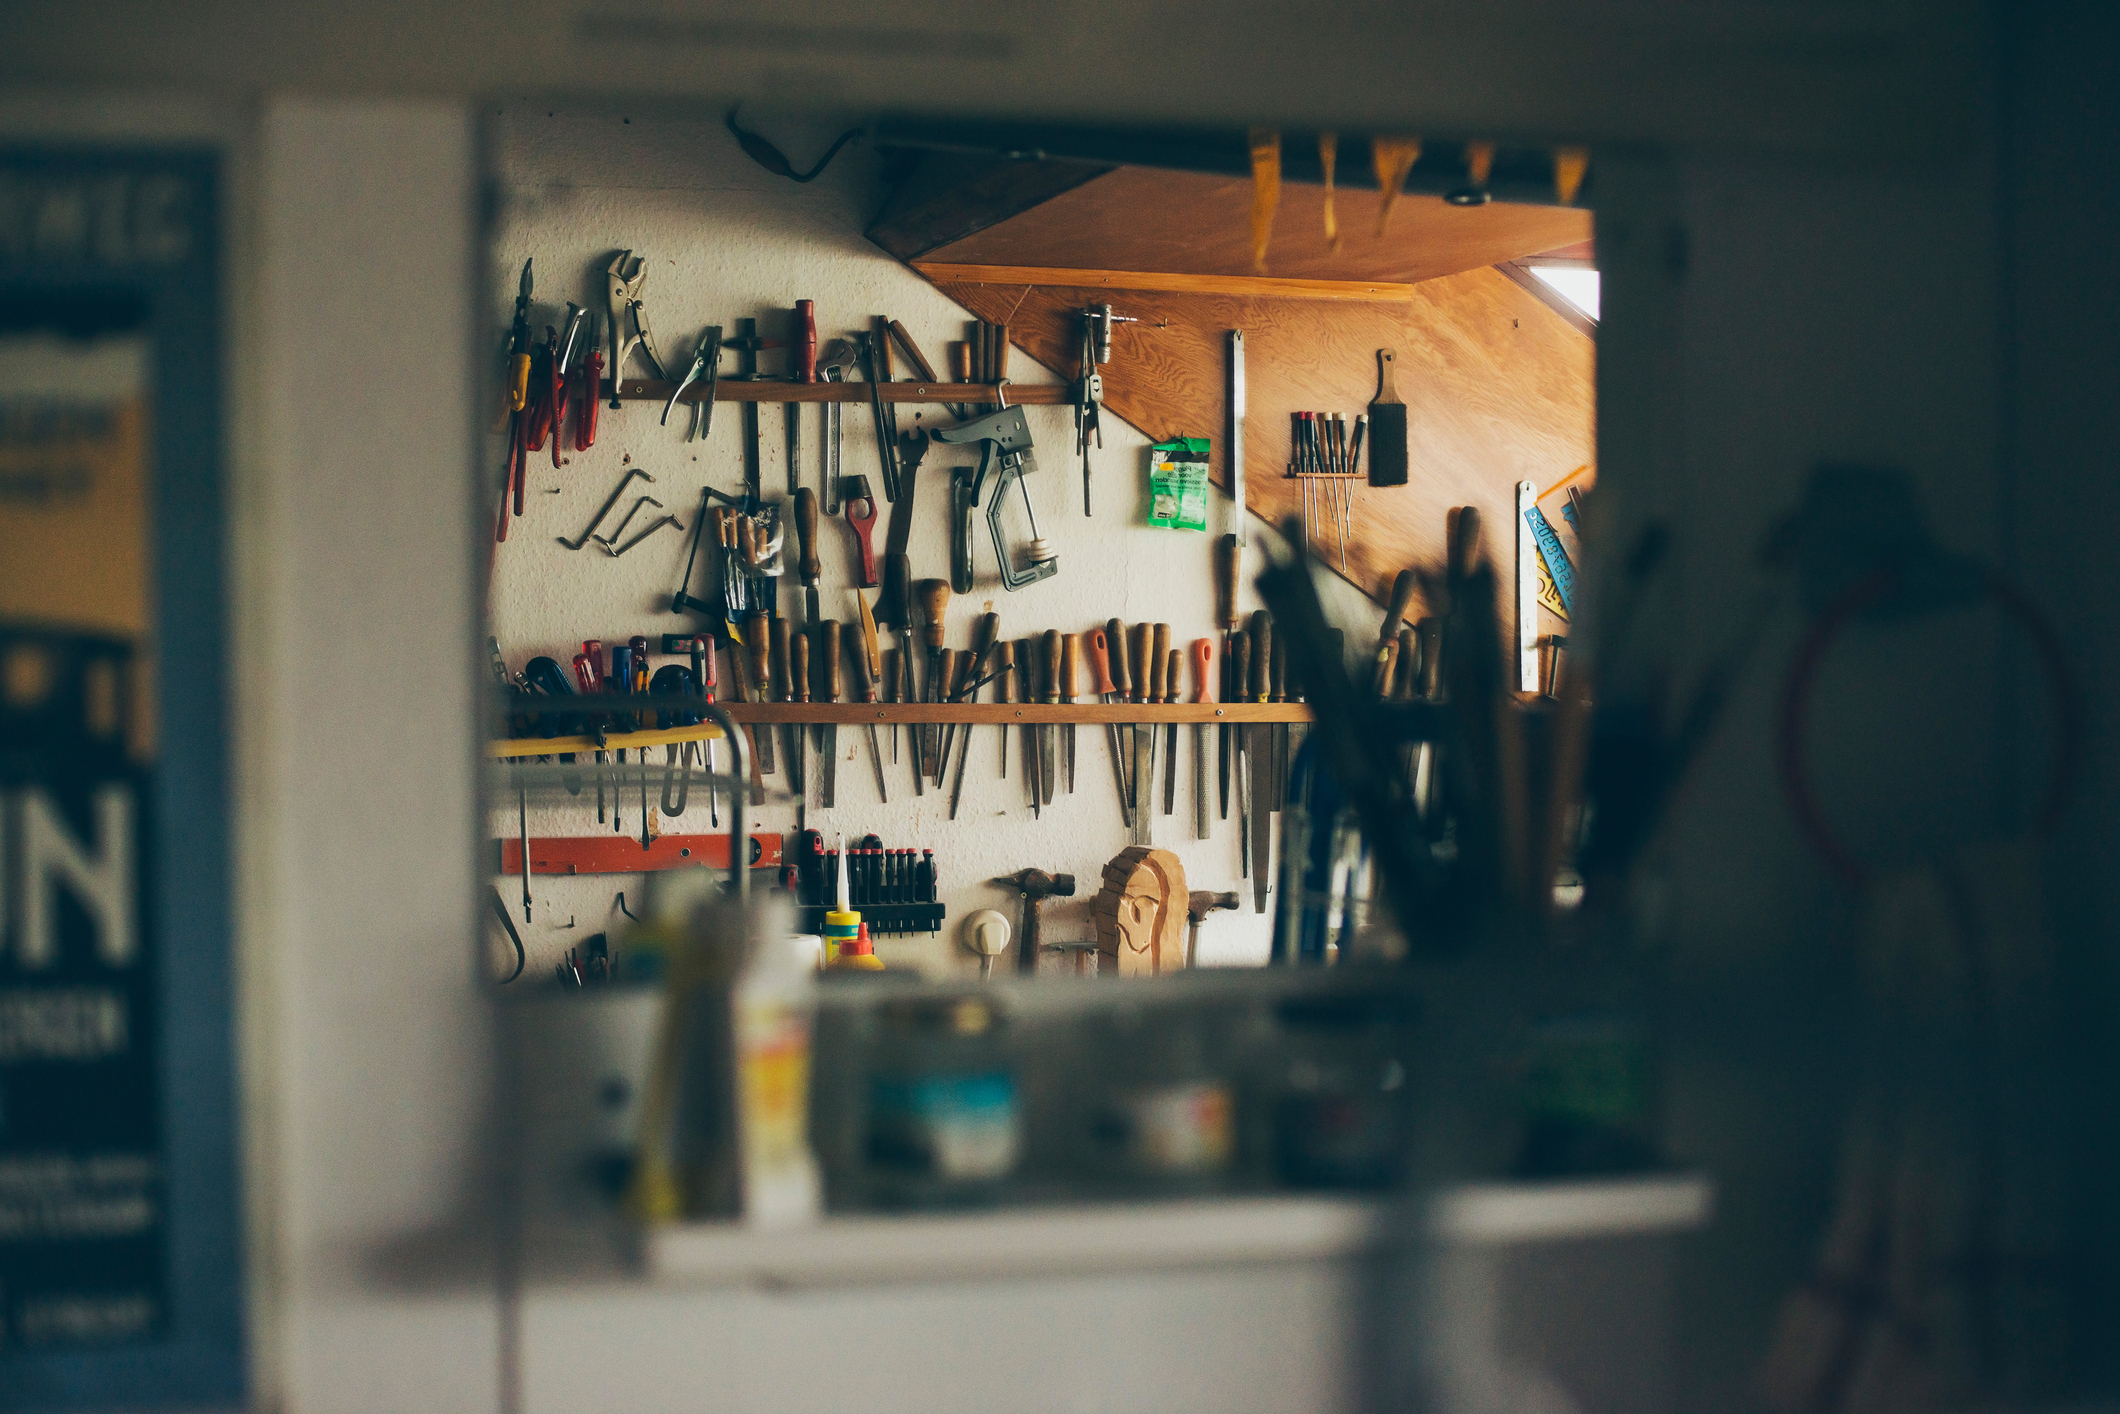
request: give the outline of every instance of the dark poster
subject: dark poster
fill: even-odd
[[[196,154],[0,152],[0,959],[0,1408],[238,1401],[243,1387],[227,889],[214,163]]]

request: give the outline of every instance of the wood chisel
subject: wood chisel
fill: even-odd
[[[771,637],[770,618],[761,610],[751,616],[746,629],[747,636],[745,645],[750,666],[753,700],[762,703],[770,701],[771,681],[769,674]],[[756,750],[762,759],[760,769],[765,774],[773,774],[776,770],[774,759],[774,732],[767,727],[755,734]]]
[[[1273,798],[1270,728],[1258,725],[1246,727],[1250,785],[1252,884],[1256,912],[1264,913],[1272,872],[1271,846]],[[1247,700],[1262,703],[1267,701],[1272,653],[1271,616],[1264,610],[1258,610],[1251,620],[1249,662],[1247,676]]]
[[[1169,816],[1174,814],[1178,767],[1178,724],[1173,720],[1166,727],[1163,814]],[[1172,648],[1167,651],[1165,678],[1165,702],[1174,704],[1180,701],[1180,678],[1183,654],[1182,649]]]
[[[1410,459],[1407,407],[1396,394],[1394,380],[1395,352],[1389,349],[1379,349],[1377,353],[1379,373],[1378,391],[1368,408],[1369,473],[1367,483],[1375,489],[1407,485]]]
[[[1153,724],[1136,723],[1131,726],[1133,763],[1129,778],[1132,800],[1132,844],[1152,845],[1151,823],[1156,733]],[[1152,670],[1158,676],[1150,651],[1154,625],[1144,622],[1133,625],[1126,640],[1126,663],[1133,681],[1129,701],[1138,705],[1147,703]]]
[[[1061,640],[1062,651],[1059,695],[1063,704],[1072,705],[1077,701],[1080,687],[1080,635],[1066,633]],[[1066,791],[1074,794],[1076,777],[1076,723],[1068,722],[1061,726],[1062,752],[1064,756]]]
[[[1042,701],[1050,706],[1059,702],[1061,674],[1064,666],[1064,651],[1058,630],[1048,629],[1040,636],[1040,655],[1039,666]],[[1057,770],[1055,731],[1052,724],[1040,726],[1041,797],[1049,803],[1055,796]]]
[[[1193,733],[1195,839],[1210,839],[1210,795],[1208,757],[1208,725],[1204,721],[1194,724]],[[1190,646],[1194,688],[1192,701],[1198,705],[1218,701],[1212,685],[1214,646],[1211,639],[1201,638],[1193,641]]]
[[[874,645],[873,624],[847,623],[841,626],[842,650],[853,671],[853,695],[865,704],[878,702],[877,677],[871,668],[870,653]],[[888,793],[879,739],[875,722],[865,723],[867,743],[881,803],[888,803]]]
[[[803,589],[803,616],[799,633],[813,633],[822,616],[818,589],[821,569],[817,547],[818,505],[815,491],[803,486],[795,491],[792,498],[792,517],[795,526],[798,548],[797,566]],[[810,731],[812,743],[821,747],[822,726],[813,726]],[[817,656],[814,645],[811,656]]]
[[[1232,770],[1240,835],[1240,874],[1249,878],[1253,857],[1250,799],[1249,728],[1233,725]],[[1247,701],[1246,688],[1249,678],[1250,649],[1248,633],[1240,628],[1229,633],[1225,678],[1228,690],[1225,702]]]
[[[837,723],[826,723],[824,727],[823,748],[821,752],[821,807],[827,809],[836,808]],[[840,652],[826,651],[815,680],[821,689],[817,700],[826,703],[836,703],[842,695],[843,685]],[[823,620],[818,627],[818,639],[821,644],[838,645],[841,637],[840,626],[835,620]]]
[[[1008,704],[1015,700],[1015,648],[1013,643],[1003,640],[996,643],[993,650],[993,668],[995,672],[996,704]],[[1009,729],[1004,723],[998,730],[1000,741],[1000,760],[999,779],[1007,780]]]
[[[800,704],[807,704],[811,697],[812,667],[811,638],[807,632],[797,631],[789,636],[786,652],[788,679],[788,700]],[[792,723],[788,731],[788,753],[791,766],[791,787],[800,799],[806,796],[807,789],[805,732],[801,723]],[[775,620],[775,626],[778,631],[781,621]]]
[[[1221,702],[1236,700],[1241,694],[1241,682],[1234,682],[1229,678],[1231,642],[1239,622],[1237,603],[1242,544],[1237,534],[1227,534],[1219,541],[1216,569],[1217,615],[1223,634]],[[1217,726],[1219,813],[1224,820],[1229,816],[1232,784],[1233,728],[1226,724]]]
[[[1090,666],[1093,687],[1102,703],[1108,704],[1121,698],[1113,677],[1109,635],[1107,629],[1092,629],[1083,634],[1084,649]],[[1130,831],[1132,815],[1126,780],[1127,763],[1121,727],[1109,721],[1106,725],[1108,753],[1112,763],[1117,794],[1123,821]]]
[[[1012,646],[1013,679],[1016,701],[1024,703],[1037,701],[1033,680],[1036,643],[1033,639],[1026,638],[1015,641]],[[1042,772],[1038,758],[1037,732],[1034,726],[1024,725],[1023,730],[1022,766],[1028,795],[1036,815],[1041,806],[1040,792]]]

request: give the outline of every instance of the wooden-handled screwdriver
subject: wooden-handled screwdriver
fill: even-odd
[[[1175,793],[1178,773],[1178,725],[1174,720],[1166,727],[1164,793],[1163,815],[1174,815],[1175,805]],[[1167,653],[1165,702],[1174,703],[1180,701],[1183,651],[1172,647]]]
[[[924,621],[923,638],[927,652],[927,673],[924,701],[941,702],[941,673],[944,666],[942,648],[944,639],[946,613],[951,591],[948,580],[931,578],[917,581],[911,586],[915,613]],[[937,777],[940,767],[937,759],[940,738],[937,724],[926,724],[919,733],[921,744],[919,769],[928,777]]]
[[[798,541],[798,571],[803,588],[804,615],[801,632],[813,633],[821,618],[819,587],[821,568],[817,547],[818,507],[815,493],[810,487],[796,489],[792,499],[792,514]],[[822,749],[822,724],[810,727],[811,744]],[[814,660],[822,655],[814,646],[810,653]]]
[[[1057,704],[1060,696],[1060,682],[1064,664],[1062,637],[1057,630],[1048,629],[1041,635],[1040,650],[1041,697],[1046,704]],[[1051,801],[1055,793],[1057,770],[1055,731],[1051,723],[1040,727],[1041,777],[1041,795],[1044,800]]]
[[[1107,622],[1104,632],[1109,683],[1113,700],[1122,703],[1132,700],[1132,684],[1126,628],[1120,619],[1114,618]],[[1122,814],[1130,830],[1130,842],[1138,842],[1135,807],[1137,796],[1135,781],[1135,729],[1130,723],[1116,727],[1120,749],[1123,802]]]
[[[1193,751],[1195,771],[1194,806],[1195,838],[1203,840],[1210,838],[1208,743],[1208,725],[1204,721],[1195,724],[1193,734]],[[1193,703],[1202,704],[1216,701],[1211,678],[1214,645],[1210,638],[1192,640],[1189,651],[1193,673]]]
[[[996,675],[996,703],[1007,704],[1015,700],[1015,649],[1013,643],[1004,640],[994,644],[992,664]],[[1009,731],[1005,724],[1000,727],[1000,778],[1005,780],[1007,776]]]
[[[1120,695],[1113,678],[1107,629],[1091,629],[1082,636],[1092,676],[1092,685],[1102,703],[1109,704]],[[1123,822],[1130,828],[1132,818],[1130,801],[1126,783],[1126,764],[1121,729],[1117,723],[1107,723],[1107,747],[1111,758]]]
[[[1075,634],[1065,634],[1061,638],[1062,654],[1060,680],[1060,702],[1071,705],[1077,701],[1080,682],[1080,637]],[[1075,791],[1076,746],[1076,724],[1068,721],[1061,729],[1065,767],[1066,791],[1071,794]]]
[[[867,705],[878,702],[877,685],[870,671],[865,639],[860,624],[848,622],[841,625],[841,650],[854,669],[852,681],[854,696]],[[867,743],[881,803],[889,803],[879,738],[875,722],[865,724]]]

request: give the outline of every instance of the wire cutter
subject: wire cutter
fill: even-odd
[[[612,383],[612,407],[620,406],[619,388],[624,378],[627,358],[637,345],[657,380],[668,378],[655,347],[641,295],[649,272],[645,258],[636,258],[629,249],[618,253],[607,268],[607,300],[611,327],[610,334],[613,356],[609,370]],[[623,335],[623,317],[629,313],[632,317],[635,333]],[[623,273],[629,261],[634,262],[634,272],[629,278]]]
[[[714,399],[718,380],[718,364],[721,342],[720,326],[708,326],[700,336],[690,365],[674,390],[662,414],[661,425],[667,425],[668,416],[686,387],[703,376],[705,380],[704,397],[692,405],[692,418],[686,441],[704,439],[710,434]]]

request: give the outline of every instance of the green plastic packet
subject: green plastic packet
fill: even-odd
[[[1150,527],[1204,532],[1207,528],[1209,489],[1209,439],[1183,437],[1149,447],[1149,502],[1147,522]]]

